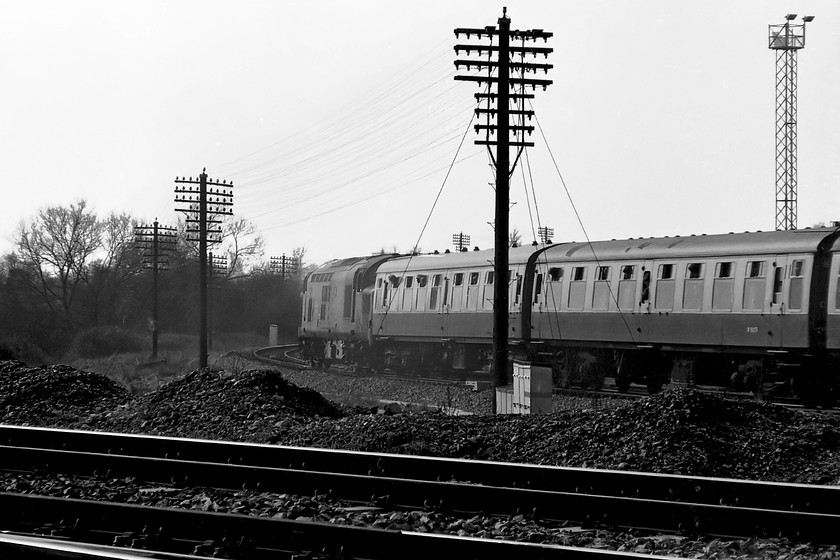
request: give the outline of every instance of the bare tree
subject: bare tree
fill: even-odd
[[[135,247],[133,238],[136,220],[126,213],[118,214],[112,213],[101,222],[102,234],[102,246],[101,257],[91,264],[91,301],[89,306],[94,314],[94,320],[101,319],[103,314],[110,313],[109,322],[113,321],[114,315],[120,312],[117,305],[125,282],[142,271],[142,255]]]
[[[223,238],[225,242],[228,261],[229,276],[240,276],[244,274],[246,267],[251,260],[262,258],[264,250],[264,240],[253,223],[244,218],[226,220],[223,225]]]
[[[31,273],[31,287],[36,290],[53,313],[62,312],[67,319],[73,320],[72,304],[80,284],[87,281],[89,263],[94,254],[101,246],[102,226],[93,212],[88,210],[86,201],[82,200],[67,207],[55,206],[42,209],[29,225],[21,224],[16,242],[20,264]]]
[[[514,227],[509,233],[509,246],[514,247],[521,246],[522,235],[518,228]]]

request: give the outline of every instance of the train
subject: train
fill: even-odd
[[[587,242],[563,242],[510,247],[507,279],[495,278],[493,249],[423,254],[380,254],[329,261],[310,272],[304,280],[299,338],[302,355],[326,364],[342,363],[351,367],[410,375],[451,377],[463,381],[492,382],[494,282],[506,281],[509,292],[508,318],[509,366],[516,360],[550,367],[555,387],[601,388],[610,377],[621,392],[636,384],[656,393],[667,383],[748,392],[761,399],[789,397],[826,406],[836,404],[840,390],[840,226],[794,230],[643,238]]]

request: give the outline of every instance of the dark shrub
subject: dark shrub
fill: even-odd
[[[80,358],[89,358],[104,357],[120,353],[140,352],[144,349],[142,337],[127,330],[114,326],[102,326],[83,330],[75,336],[72,345],[72,352]]]

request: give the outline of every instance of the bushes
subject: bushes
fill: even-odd
[[[52,361],[43,350],[37,345],[29,341],[16,336],[0,336],[0,361],[5,360],[17,360],[36,365],[48,364]]]
[[[108,356],[119,353],[140,352],[144,349],[143,338],[132,332],[115,326],[101,326],[80,331],[74,338],[71,348],[72,353],[81,358],[91,358]]]

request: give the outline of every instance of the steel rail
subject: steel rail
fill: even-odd
[[[2,468],[9,471],[86,476],[131,477],[148,482],[171,482],[193,487],[207,487],[235,490],[244,489],[301,495],[328,494],[331,498],[365,503],[377,499],[391,507],[417,510],[428,509],[463,515],[481,513],[499,515],[532,514],[537,518],[555,521],[571,521],[591,525],[604,525],[692,535],[700,534],[736,538],[784,536],[798,541],[840,544],[840,515],[819,513],[798,512],[575,493],[364,475],[192,461],[21,447],[1,447]]]
[[[390,454],[177,438],[0,425],[0,445],[32,447],[163,458],[169,457],[192,461],[300,469],[311,471],[381,476],[432,481],[460,481],[491,486],[574,493],[580,493],[743,507],[757,509],[797,511],[840,515],[840,487],[741,480],[625,471],[619,471]]]
[[[427,560],[432,557],[447,558],[515,558],[524,560],[629,559],[655,559],[659,556],[540,544],[356,527],[180,509],[163,508],[38,496],[0,493],[0,529],[36,534],[48,523],[54,526],[52,531],[66,539],[107,545],[125,535],[133,535],[145,548],[183,554],[198,553],[206,556],[219,553],[227,557],[252,559],[305,558],[307,553],[314,553],[313,558],[352,558],[356,560],[390,560],[396,558],[411,560]]]
[[[138,549],[128,549],[109,546],[75,542],[69,541],[63,538],[52,538],[20,534],[0,533],[0,556],[5,560],[23,560],[60,558],[65,559],[132,560],[152,559],[157,560],[194,560],[196,556]]]

